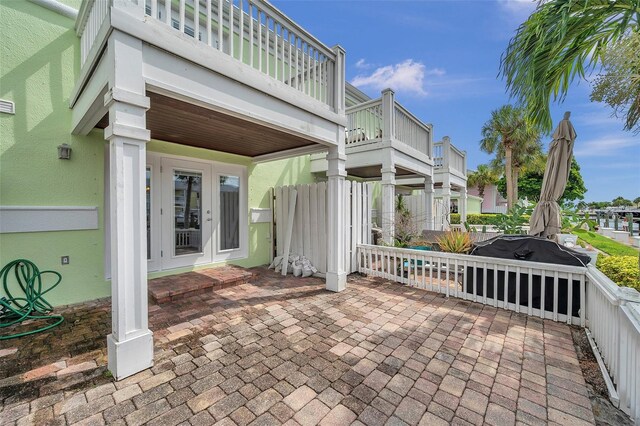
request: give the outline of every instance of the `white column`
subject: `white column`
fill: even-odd
[[[382,237],[385,244],[393,245],[395,234],[395,187],[396,183],[395,176],[395,167],[382,168],[382,183],[381,216]]]
[[[146,128],[146,111],[151,103],[146,96],[142,68],[142,42],[115,30],[110,37],[108,44],[109,59],[113,66],[108,92],[105,96],[105,105],[109,110],[109,125],[104,131],[105,139],[109,141],[110,168],[109,175],[110,207],[110,232],[111,252],[112,322],[112,333],[107,336],[108,352],[108,368],[117,380],[121,379],[153,366],[153,337],[148,325],[146,237],[146,204],[145,200],[146,170],[146,143],[150,138],[150,133]]]
[[[383,140],[390,140],[395,138],[395,121],[394,117],[395,109],[395,98],[394,91],[389,88],[386,89],[381,92],[382,98],[382,108],[383,128],[383,132],[382,134]]]
[[[347,255],[346,251],[345,240],[347,232],[345,216],[345,196],[344,192],[346,171],[345,166],[346,156],[344,152],[344,140],[343,137],[338,146],[330,148],[327,158],[328,162],[327,215],[328,234],[327,243],[327,262],[326,285],[327,290],[338,292],[346,289],[346,276],[345,259]]]
[[[451,187],[448,175],[448,173],[444,173],[444,179],[442,189],[443,211],[443,225],[446,229],[445,230],[449,229],[450,221],[451,192]]]
[[[450,165],[451,149],[451,141],[449,136],[444,136],[442,141],[443,143],[442,147],[443,163],[443,169],[448,172],[449,170]]]
[[[468,198],[467,189],[467,187],[460,188],[460,190],[459,209],[461,225],[465,226],[464,225],[464,224],[467,220],[467,204]]]
[[[434,219],[434,212],[433,208],[434,198],[434,191],[433,180],[431,176],[425,176],[425,186],[424,190],[425,194],[425,204],[426,226],[426,230],[435,230]]]
[[[346,54],[344,49],[341,45],[337,45],[331,48],[336,56],[335,68],[334,71],[332,84],[334,88],[333,93],[334,105],[334,109],[337,114],[344,115],[346,106],[345,107],[346,89]],[[344,131],[342,136],[344,138]]]

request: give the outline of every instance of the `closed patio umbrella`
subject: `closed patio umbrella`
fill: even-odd
[[[564,192],[567,184],[571,163],[574,142],[577,135],[573,126],[569,120],[570,112],[566,112],[563,119],[553,133],[553,139],[550,146],[541,191],[540,201],[535,208],[530,219],[530,235],[552,238],[556,234],[560,233],[561,227],[560,209],[557,202]]]

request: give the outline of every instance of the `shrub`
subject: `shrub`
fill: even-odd
[[[404,248],[408,246],[411,240],[419,236],[420,232],[417,220],[411,215],[411,211],[406,206],[404,198],[401,194],[396,197],[396,209],[394,229],[395,230],[394,241],[394,246]]]
[[[523,205],[516,204],[504,214],[499,214],[497,218],[496,228],[507,235],[512,234],[523,234],[523,227],[529,224],[531,209]]]
[[[495,225],[497,218],[498,214],[467,214],[467,223],[474,225]],[[460,214],[455,213],[450,215],[451,224],[460,224]]]
[[[472,241],[470,233],[454,230],[448,231],[436,240],[441,251],[453,253],[468,253],[472,247]]]
[[[638,258],[634,256],[599,256],[597,263],[597,267],[609,278],[620,286],[631,287],[640,291],[640,270],[638,264]]]

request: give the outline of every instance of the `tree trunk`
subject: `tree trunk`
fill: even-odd
[[[512,149],[510,145],[506,143],[505,148],[505,173],[507,192],[507,208],[510,209],[514,206],[514,190],[512,166]]]
[[[484,198],[484,196],[485,186],[483,185],[479,186],[478,187],[478,193],[480,198]]]
[[[514,190],[514,197],[513,195],[514,204],[518,202],[519,200],[518,186],[519,174],[519,170],[520,168],[516,166],[517,167],[513,167],[513,177],[512,181]]]

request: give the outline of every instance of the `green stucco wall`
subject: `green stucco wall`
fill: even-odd
[[[73,29],[73,21],[27,1],[10,1],[0,0],[0,98],[15,101],[16,115],[0,114],[0,205],[67,206],[98,206],[100,230],[0,234],[0,266],[18,257],[33,260],[42,269],[53,269],[63,274],[63,283],[46,297],[53,305],[70,304],[110,295],[110,283],[104,280],[104,232],[103,228],[104,186],[104,142],[101,129],[82,137],[70,135],[71,111],[68,106],[69,98],[79,71],[79,41]],[[156,141],[148,143],[149,151],[248,165],[249,207],[269,207],[269,188],[278,185],[313,182],[308,156],[255,165],[243,157]],[[246,266],[267,264],[271,245],[269,224],[251,224],[249,230],[249,259],[232,263]],[[73,151],[71,161],[57,159],[57,146],[63,143],[71,145]],[[59,259],[64,255],[70,256],[70,265],[61,266]],[[79,1],[65,0],[67,4],[78,8]],[[183,270],[168,271],[175,273]]]
[[[102,223],[103,201],[103,140],[100,132],[92,132],[88,137],[75,137],[70,134],[71,114],[68,102],[79,68],[79,44],[73,28],[73,21],[27,1],[1,1],[0,9],[0,98],[15,102],[16,115],[0,114],[0,205],[81,206],[98,206]],[[42,269],[53,269],[63,273],[64,281],[47,299],[54,304],[70,303],[109,295],[109,287],[104,280],[103,255],[104,238],[102,230],[86,231],[0,234],[0,265],[19,257],[31,259]],[[57,146],[63,143],[72,145],[72,161],[57,160]],[[59,261],[62,255],[70,255],[71,264],[63,267]]]

